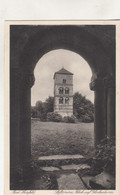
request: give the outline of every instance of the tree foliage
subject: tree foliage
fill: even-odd
[[[62,121],[62,116],[56,112],[48,112],[47,115],[47,121],[60,122]]]
[[[31,116],[34,118],[40,118],[40,120],[44,120],[43,121],[47,119],[47,113],[49,112],[53,112],[54,98],[50,96],[46,99],[46,101],[45,102],[39,101],[37,101],[35,106],[33,108],[32,106],[31,112]]]
[[[71,116],[66,116],[63,118],[63,122],[70,123],[76,123],[77,122],[77,118],[73,115]]]
[[[78,92],[76,92],[73,97],[73,114],[78,121],[83,122],[93,122],[94,118],[94,107],[93,103],[89,100],[87,100],[85,96],[83,96]],[[48,113],[52,113],[54,109],[54,97],[50,96],[46,99],[46,101],[45,102],[39,101],[37,101],[35,106],[31,108],[31,116],[34,118],[39,118],[44,121],[47,120],[47,115]],[[69,121],[68,119],[67,121]]]
[[[46,112],[48,113],[49,112],[53,112],[54,104],[54,97],[50,96],[46,99],[45,105],[46,103]]]
[[[93,122],[94,118],[94,106],[92,102],[90,100],[86,99],[86,97],[81,95],[79,92],[76,92],[73,97],[73,113],[76,118],[81,122]]]

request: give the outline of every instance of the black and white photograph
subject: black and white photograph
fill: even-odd
[[[7,35],[8,53],[9,59],[7,60],[9,69],[9,112],[10,128],[8,132],[9,136],[9,189],[11,192],[29,190],[34,192],[44,190],[54,190],[56,194],[63,190],[78,191],[87,190],[91,191],[96,190],[105,191],[107,190],[116,191],[116,96],[117,92],[116,87],[116,26],[115,22],[71,22],[44,22],[28,23],[12,22],[7,24]]]

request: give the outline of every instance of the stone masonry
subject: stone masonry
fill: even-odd
[[[70,72],[63,68],[57,72],[55,72],[54,77],[54,112],[56,112],[64,117],[65,116],[69,116],[73,115],[73,73]]]

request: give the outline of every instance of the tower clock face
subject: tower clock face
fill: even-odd
[[[55,72],[54,77],[54,112],[56,112],[63,116],[63,117],[65,116],[69,116],[73,115],[73,73],[72,73],[67,70],[63,68],[57,72]]]

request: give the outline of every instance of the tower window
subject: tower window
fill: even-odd
[[[69,98],[67,96],[65,99],[65,104],[68,104],[69,102]]]
[[[66,79],[63,79],[63,83],[66,83]]]
[[[59,99],[59,104],[63,104],[63,98],[61,96]]]
[[[69,94],[69,88],[67,86],[65,89],[65,94]]]
[[[59,94],[63,94],[63,88],[61,86],[59,89]]]

